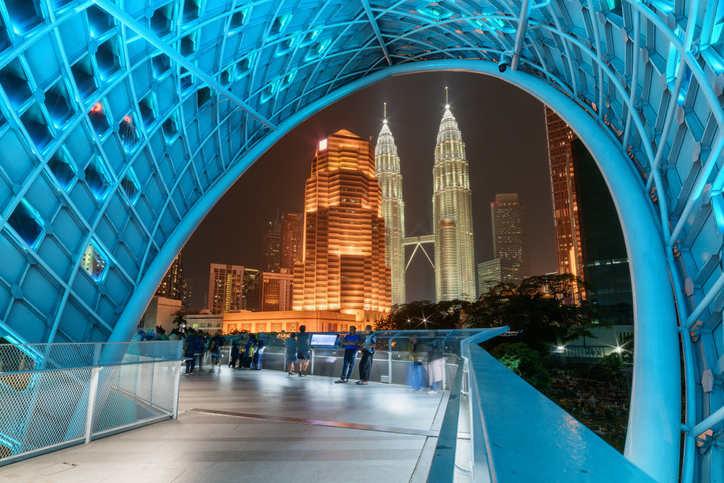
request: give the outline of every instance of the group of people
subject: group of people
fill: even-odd
[[[343,361],[342,376],[334,383],[348,383],[350,377],[352,373],[358,352],[361,345],[362,353],[362,357],[359,366],[359,381],[356,382],[357,385],[368,385],[371,373],[373,359],[377,344],[377,340],[371,326],[367,325],[365,328],[365,339],[361,343],[361,337],[356,332],[356,327],[350,325],[350,333],[344,336],[342,341],[345,351]]]
[[[244,369],[249,370],[261,368],[264,349],[266,343],[262,333],[258,338],[255,334],[250,334],[247,342],[241,341],[240,343],[234,340],[231,347],[229,367],[233,368],[237,368],[237,362],[239,369]]]
[[[154,341],[161,340],[166,341],[171,340],[175,340],[179,339],[173,333],[170,338],[166,333],[165,329],[161,327],[157,327],[156,329],[148,329],[147,331],[142,328],[138,328],[135,333],[132,337],[131,341]]]
[[[436,394],[443,380],[444,362],[442,339],[436,338],[436,333],[432,330],[429,334],[430,340],[425,342],[424,344],[420,342],[415,334],[410,336],[408,350],[412,357],[411,391],[420,392],[426,392],[429,394]],[[427,359],[427,381],[430,386],[424,386],[424,369],[425,359]]]
[[[198,364],[198,371],[203,372],[202,365],[206,354],[211,355],[211,367],[220,365],[221,352],[221,348],[223,344],[223,337],[217,334],[210,337],[205,336],[201,331],[196,331],[193,329],[189,329],[189,333],[185,339],[183,348],[186,361],[186,370],[185,374],[192,374]]]
[[[412,370],[410,376],[411,391],[437,393],[443,380],[444,362],[442,339],[436,338],[435,331],[430,331],[429,339],[422,343],[414,333],[410,336],[407,350],[412,360]],[[368,385],[370,378],[377,340],[371,326],[367,325],[363,334],[359,334],[353,325],[341,341],[344,351],[342,374],[334,383],[348,383],[353,371],[358,352],[362,353],[359,365],[359,380],[356,385]],[[183,347],[186,359],[186,374],[191,374],[197,369],[203,371],[202,365],[206,354],[210,354],[212,366],[220,365],[221,349],[225,341],[220,334],[208,337],[199,331],[190,328]],[[310,335],[302,325],[299,333],[291,333],[285,341],[285,365],[289,376],[305,377],[311,360]],[[263,352],[266,342],[263,333],[258,336],[250,333],[247,339],[233,340],[230,352],[229,367],[251,370],[261,368]],[[141,340],[152,340],[146,332]]]
[[[285,359],[288,370],[288,376],[295,376],[295,364],[297,364],[297,373],[299,377],[307,377],[306,371],[310,363],[311,357],[311,351],[309,341],[309,335],[306,331],[306,326],[300,326],[300,333],[291,333],[285,341]]]

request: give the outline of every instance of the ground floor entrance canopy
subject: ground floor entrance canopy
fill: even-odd
[[[597,160],[618,209],[631,263],[636,315],[634,388],[626,456],[662,482],[677,478],[680,431],[685,431],[683,479],[716,480],[724,467],[721,448],[711,440],[721,430],[723,353],[721,248],[724,229],[724,173],[720,173],[724,117],[720,98],[724,88],[723,7],[712,1],[575,1],[523,0],[407,1],[201,0],[4,0],[0,5],[0,335],[9,342],[126,341],[170,263],[201,220],[239,176],[275,142],[301,122],[342,97],[391,76],[443,70],[473,72],[499,77],[544,101],[572,126]],[[683,349],[686,377],[685,420],[681,422],[679,340]]]

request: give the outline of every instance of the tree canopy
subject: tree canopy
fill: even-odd
[[[498,283],[474,302],[457,300],[434,303],[427,300],[395,305],[389,315],[376,323],[375,330],[455,329],[465,327],[482,328],[507,326],[514,331],[522,331],[516,339],[541,352],[547,352],[550,345],[559,345],[582,336],[595,337],[589,330],[594,327],[611,325],[599,318],[596,306],[580,300],[583,291],[593,291],[592,287],[571,274],[526,277],[520,284]]]

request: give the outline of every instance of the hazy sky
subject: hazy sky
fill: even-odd
[[[299,126],[275,145],[242,176],[205,218],[184,249],[184,275],[194,279],[193,307],[202,307],[208,288],[209,263],[239,264],[251,268],[260,268],[262,259],[262,237],[270,220],[274,219],[278,212],[303,210],[304,188],[318,141],[342,128],[375,142],[382,125],[383,103],[387,101],[387,118],[398,148],[402,171],[407,236],[432,234],[432,175],[436,138],[445,103],[445,86],[449,87],[451,110],[461,130],[470,167],[476,264],[492,258],[492,238],[490,208],[496,193],[516,193],[527,206],[533,275],[556,271],[556,262],[543,104],[517,88],[483,75],[447,72],[409,75],[384,81],[337,102]],[[407,271],[407,300],[435,299],[434,272],[424,255],[418,252]],[[432,245],[426,245],[432,258]]]

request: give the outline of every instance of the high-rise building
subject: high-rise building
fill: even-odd
[[[284,268],[289,269],[289,273],[293,273],[294,264],[302,261],[302,252],[304,217],[304,213],[285,213],[282,214],[281,227],[280,260],[280,268]]]
[[[280,254],[281,242],[281,225],[277,220],[269,222],[268,230],[265,233],[263,237],[263,267],[262,271],[268,272],[279,273],[279,269],[281,264]]]
[[[157,288],[155,295],[175,300],[183,300],[184,296],[183,260],[183,251],[181,251],[174,260],[168,270],[161,282]]]
[[[547,132],[548,148],[554,221],[554,230],[559,274],[572,274],[576,276],[582,276],[583,263],[580,242],[580,233],[573,161],[572,157],[571,142],[576,136],[567,124],[550,109],[546,105],[545,110]]]
[[[472,301],[476,295],[473,235],[472,206],[468,163],[466,159],[465,146],[457,123],[450,110],[447,104],[438,132],[433,173],[434,194],[433,199],[433,218],[435,238],[435,273],[437,301],[459,299]]]
[[[394,139],[385,117],[377,142],[375,152],[375,168],[382,195],[382,215],[385,221],[385,264],[391,267],[391,305],[402,304],[406,303],[405,274],[405,252],[403,241],[405,231],[403,194],[402,189],[402,176],[400,170],[400,161]]]
[[[294,277],[291,270],[286,268],[281,268],[279,273],[263,272],[261,278],[261,311],[267,312],[270,311],[287,311],[293,309],[292,298],[293,300],[293,281]]]
[[[517,193],[497,194],[494,203],[491,203],[492,232],[493,236],[493,257],[513,263],[514,270],[511,274],[510,283],[520,283],[523,279],[531,276],[530,257],[526,207],[524,203],[518,199]]]
[[[259,270],[248,268],[244,268],[242,299],[242,310],[255,312],[260,310],[259,306],[261,287],[261,273]]]
[[[632,289],[627,251],[616,208],[604,179],[595,161],[583,143],[563,120],[546,106],[545,111],[546,118],[558,264],[558,273],[575,273],[596,290],[583,294],[587,300],[607,309],[605,317],[617,324],[630,324],[633,320],[633,306]]]
[[[193,278],[183,277],[183,294],[182,303],[183,307],[187,308],[191,308],[191,298],[192,300],[194,282]]]
[[[497,258],[489,261],[482,262],[477,265],[478,283],[478,296],[485,296],[489,289],[501,283],[519,284],[523,277],[520,274],[520,264],[512,261]]]
[[[210,270],[208,300],[208,309],[217,312],[229,312],[232,310],[240,310],[242,307],[242,295],[244,267],[240,266],[219,264],[210,264]]]
[[[360,313],[364,311],[385,312],[390,310],[390,267],[385,265],[385,221],[382,217],[380,200],[381,193],[375,173],[374,151],[370,143],[346,130],[341,130],[320,141],[311,166],[311,177],[306,181],[305,202],[304,252],[302,262],[296,263],[294,269],[294,310],[340,310],[347,313]]]

